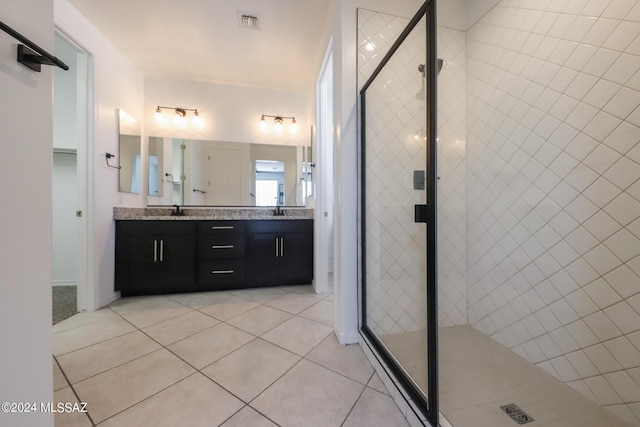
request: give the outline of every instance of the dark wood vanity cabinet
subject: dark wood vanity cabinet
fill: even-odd
[[[120,290],[123,296],[134,295],[180,292],[192,288],[196,277],[195,271],[196,263],[196,231],[194,223],[181,221],[118,221],[116,229],[116,252],[115,289]]]
[[[313,275],[313,220],[214,220],[210,221],[176,220],[116,220],[116,252],[115,289],[121,291],[123,296],[134,295],[204,291],[278,285],[311,283]]]
[[[310,282],[313,274],[313,223],[309,220],[289,220],[285,221],[271,220],[251,221],[247,226],[249,233],[247,244],[247,257],[249,261],[247,269],[247,280],[256,285],[268,285],[306,283]]]

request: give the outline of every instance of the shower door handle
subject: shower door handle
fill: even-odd
[[[415,214],[414,218],[414,222],[417,223],[426,223],[427,221],[427,205],[425,204],[423,205],[414,205]]]

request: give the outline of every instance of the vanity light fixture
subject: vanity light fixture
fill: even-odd
[[[297,124],[296,120],[294,116],[286,116],[274,115],[262,114],[260,121],[260,126],[262,130],[266,130],[266,122],[265,117],[273,118],[275,130],[279,132],[282,128],[284,124],[285,120],[291,120],[290,132],[295,133],[297,129]]]
[[[238,12],[240,26],[243,28],[253,29],[257,29],[259,26],[259,20],[257,15],[255,14],[250,14]]]
[[[161,122],[163,121],[163,117],[162,110],[170,110],[174,111],[175,115],[175,119],[176,123],[183,125],[185,124],[184,120],[187,116],[187,112],[193,112],[192,122],[194,126],[199,127],[203,126],[203,122],[197,109],[184,108],[180,107],[172,107],[158,106],[155,110],[155,117],[156,121]]]

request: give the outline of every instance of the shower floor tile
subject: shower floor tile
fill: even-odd
[[[526,427],[576,427],[631,426],[598,404],[593,402],[531,363],[469,326],[441,327],[439,333],[439,356],[440,412],[455,427],[515,427],[520,425],[503,412],[500,407],[514,403],[535,421],[526,423]],[[424,330],[386,335],[379,337],[421,390],[427,390],[427,379],[426,334]]]
[[[514,403],[535,421],[524,424],[528,427],[579,427],[628,426],[625,422],[596,403],[589,400],[568,386],[488,337],[469,326],[439,328],[440,350],[440,411],[454,427],[515,427],[519,425],[499,408]]]

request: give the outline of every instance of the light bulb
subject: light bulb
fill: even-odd
[[[186,120],[184,119],[185,113],[185,111],[177,107],[175,111],[175,115],[174,119],[175,123],[181,127],[184,127],[186,124]]]
[[[279,116],[274,119],[274,125],[276,132],[281,132],[282,129],[283,119]]]
[[[291,124],[290,131],[292,134],[296,134],[297,132],[297,123],[295,117],[294,117]]]
[[[160,107],[158,106],[155,111],[154,117],[157,123],[158,122],[162,122],[163,120],[162,113]]]
[[[192,117],[192,122],[194,126],[199,128],[203,127],[204,124],[198,113],[197,108],[194,112],[193,119]]]
[[[260,129],[263,131],[267,130],[266,129],[266,123],[264,115],[261,116],[260,125]]]

